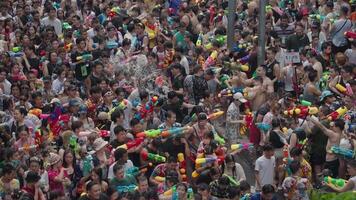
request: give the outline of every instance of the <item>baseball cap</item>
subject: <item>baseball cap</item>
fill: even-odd
[[[320,100],[321,102],[324,101],[326,97],[333,96],[333,93],[331,91],[327,90],[326,90],[324,91],[323,91],[320,97]]]
[[[234,94],[233,97],[235,100],[238,100],[242,103],[246,103],[247,101],[243,96],[243,94],[239,92],[238,92]]]

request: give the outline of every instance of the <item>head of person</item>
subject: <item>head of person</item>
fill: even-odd
[[[121,164],[125,164],[127,162],[128,158],[128,154],[126,149],[122,148],[118,148],[114,153],[115,161],[119,162]]]
[[[15,171],[16,173],[14,166],[10,164],[5,164],[2,169],[2,173],[4,181],[8,182],[15,178],[16,174]]]
[[[29,161],[29,170],[34,172],[39,173],[42,166],[42,162],[43,163],[41,159],[35,156],[33,157],[31,157]]]
[[[26,126],[22,126],[18,129],[18,133],[20,140],[25,141],[27,141],[29,136],[30,136],[29,134],[29,130]]]
[[[167,97],[168,95],[168,100],[172,103],[178,103],[179,102],[179,98],[176,92],[174,91],[169,91]]]
[[[348,62],[347,57],[344,53],[338,52],[335,56],[335,63],[340,67],[344,66],[347,62],[347,60]]]
[[[289,168],[292,174],[295,175],[299,175],[300,170],[301,166],[299,161],[298,160],[294,160],[289,164]]]
[[[182,183],[178,183],[176,186],[176,189],[178,193],[179,198],[180,197],[184,197],[188,194],[187,193],[188,188],[186,184]]]
[[[98,183],[101,183],[102,172],[102,168],[95,168],[91,171],[90,176],[91,181]]]
[[[352,177],[356,176],[356,161],[354,160],[349,160],[347,163],[347,170],[348,174]]]
[[[321,95],[320,98],[320,102],[322,103],[329,104],[329,105],[336,101],[336,99],[334,95],[331,91],[327,90],[324,90]]]
[[[165,177],[166,185],[169,187],[171,187],[179,182],[178,176],[178,172],[177,174],[176,170],[172,170],[168,171],[167,169],[167,173]]]
[[[125,142],[126,140],[126,131],[121,125],[117,125],[114,129],[114,133],[116,137],[116,139],[120,142]]]
[[[345,121],[342,119],[336,119],[336,120],[330,123],[330,127],[333,131],[338,133],[342,133],[342,132],[344,129],[345,125]]]
[[[147,192],[149,188],[147,177],[143,176],[140,176],[137,178],[138,182],[138,189],[140,193]]]
[[[322,53],[327,54],[325,55],[329,55],[331,54],[332,44],[331,42],[327,41],[325,42],[323,42],[321,46]]]
[[[133,118],[130,122],[131,129],[134,133],[138,133],[143,131],[143,127],[140,121],[141,120],[136,119],[138,118]]]
[[[281,17],[280,20],[280,24],[283,28],[284,27],[288,26],[289,20],[288,16],[285,12]]]
[[[169,171],[171,170],[175,170],[178,164],[176,163],[178,162],[177,157],[171,156],[170,155],[167,159],[166,165],[166,169]]]
[[[273,61],[275,58],[276,52],[277,54],[277,49],[274,47],[269,47],[266,52],[266,56],[267,60]]]
[[[297,147],[293,147],[290,151],[290,156],[294,159],[292,160],[301,161],[303,157],[302,149]]]
[[[198,126],[202,128],[206,126],[208,123],[208,117],[206,113],[199,113],[198,118]]]
[[[201,77],[204,73],[204,71],[200,65],[196,65],[193,69],[194,76],[195,75]]]
[[[149,101],[149,94],[146,90],[142,90],[139,92],[139,96],[141,100],[141,103],[145,103]]]
[[[274,155],[274,147],[272,145],[268,144],[264,146],[263,147],[263,153],[266,158],[269,159]]]
[[[98,86],[92,86],[94,87],[90,88],[90,92],[89,90],[91,97],[95,100],[99,100],[102,96],[101,92],[102,92],[101,88]]]
[[[27,174],[25,179],[26,181],[27,186],[31,187],[35,187],[34,186],[41,178],[41,177],[37,172],[29,171]]]
[[[168,111],[167,114],[167,123],[171,125],[173,125],[176,121],[176,114],[174,112],[170,111]]]
[[[54,18],[57,16],[57,12],[55,8],[51,6],[49,9],[49,11],[48,16],[53,19]]]
[[[346,5],[342,5],[340,9],[340,16],[348,16],[349,12],[349,7]]]
[[[86,189],[88,196],[90,200],[98,200],[100,199],[100,195],[102,191],[101,190],[101,183],[97,183],[93,181],[91,181],[86,185]]]
[[[72,149],[68,149],[64,151],[63,156],[63,167],[67,168],[68,167],[74,167],[76,165],[76,161],[75,154]]]
[[[257,66],[256,72],[257,76],[264,77],[266,76],[266,71],[265,66],[259,66],[258,68]]]
[[[304,25],[302,23],[298,22],[297,24],[296,22],[295,31],[295,32],[298,37],[302,37],[305,29],[304,30]]]
[[[115,176],[118,180],[122,180],[123,179],[125,175],[124,170],[124,165],[120,164],[121,163],[116,163],[114,166],[113,171]]]
[[[308,80],[313,83],[316,81],[318,81],[317,76],[318,76],[318,72],[316,70],[312,69],[308,72]]]
[[[244,194],[248,194],[251,193],[251,187],[249,183],[245,180],[241,180],[243,181],[240,181],[240,185],[241,195],[242,197]]]
[[[111,121],[117,124],[122,124],[124,120],[124,114],[122,110],[120,109],[115,109],[111,114]]]
[[[205,183],[202,183],[198,185],[198,192],[202,197],[206,197],[205,198],[210,196],[210,190],[209,185]]]
[[[83,126],[83,122],[79,120],[75,120],[77,121],[73,121],[71,125],[71,128],[74,133],[78,133],[84,130]]]
[[[22,122],[27,114],[27,112],[26,108],[22,106],[19,106],[15,108],[14,117],[14,119],[18,122]]]
[[[261,196],[262,200],[272,200],[274,196],[275,190],[273,185],[267,184],[262,187],[262,191]]]

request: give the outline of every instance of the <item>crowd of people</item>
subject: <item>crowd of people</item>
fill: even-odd
[[[280,199],[295,200],[321,199],[321,193],[350,193],[349,199],[355,198],[356,184],[356,109],[356,62],[355,1],[334,0],[269,0],[266,7],[265,33],[259,33],[259,0],[236,0],[233,43],[227,44],[228,4],[227,0],[44,0],[5,0],[0,3],[0,200],[54,200],[69,199],[92,200],[132,200],[151,199],[196,200],[235,199],[268,200]],[[266,34],[265,62],[259,63],[259,34]]]

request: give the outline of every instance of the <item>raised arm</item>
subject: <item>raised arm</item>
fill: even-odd
[[[316,126],[321,129],[324,134],[329,137],[333,137],[333,132],[327,128],[322,124],[319,121],[315,116],[311,116],[313,117],[308,117],[308,120],[309,118],[311,122]]]

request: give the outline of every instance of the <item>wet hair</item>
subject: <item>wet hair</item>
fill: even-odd
[[[262,187],[262,193],[264,194],[268,194],[276,192],[275,191],[274,186],[271,185],[271,184],[267,184]]]
[[[110,118],[111,116],[111,121],[116,122],[116,119],[119,118],[124,115],[123,111],[119,109],[115,109],[111,114]]]
[[[263,146],[263,150],[264,152],[269,151],[273,151],[274,149],[274,147],[272,145],[268,144],[267,144]]]
[[[118,163],[117,162],[114,166],[113,171],[115,175],[119,170],[120,170],[124,169],[124,165],[122,165]]]
[[[99,183],[95,183],[94,181],[89,181],[91,182],[87,183],[86,187],[86,191],[90,192],[89,191],[91,190],[94,185],[99,185]]]
[[[336,119],[334,122],[335,127],[338,127],[340,130],[344,130],[345,123],[343,119]]]
[[[273,118],[272,121],[272,126],[273,128],[280,127],[281,123],[281,120],[278,118]]]
[[[149,97],[149,93],[145,90],[141,90],[139,93],[140,99],[142,100],[148,97]]]
[[[138,118],[133,118],[132,120],[131,118],[130,125],[132,127],[133,127],[141,122],[139,121],[141,120],[136,119]]]
[[[114,129],[114,134],[116,135],[121,132],[126,131],[126,129],[120,125],[117,125]]]
[[[312,69],[314,70],[311,70],[308,74],[308,79],[312,82],[314,82],[316,80],[317,76],[318,75],[316,70]]]
[[[114,153],[115,161],[117,161],[121,159],[122,159],[122,158],[127,152],[127,150],[123,148],[119,148],[117,149],[116,149]]]
[[[299,161],[295,160],[294,160],[289,164],[289,168],[292,174],[293,174],[297,173],[301,166]]]

